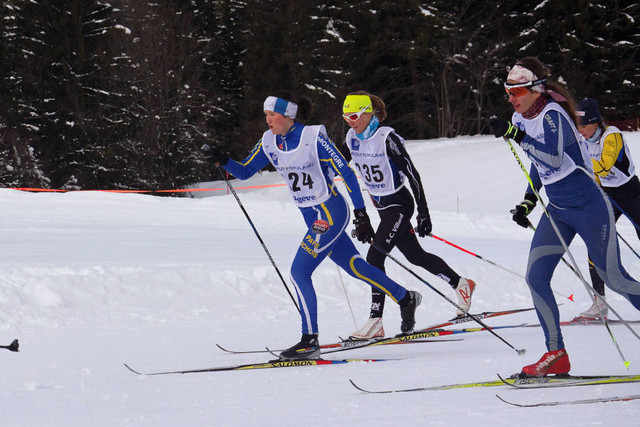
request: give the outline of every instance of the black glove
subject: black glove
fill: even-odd
[[[429,213],[428,214],[428,210],[426,213],[419,213],[417,217],[417,224],[416,231],[420,237],[424,237],[430,234],[432,230],[432,225]]]
[[[374,236],[374,231],[371,225],[370,220],[366,212],[366,208],[354,210],[354,218],[353,223],[356,227],[354,231],[356,237],[360,242],[364,243],[368,243],[372,241]]]
[[[535,194],[530,193],[526,193],[523,201],[510,211],[513,215],[512,217],[513,221],[524,228],[528,228],[530,223],[527,217],[535,207],[537,202]]]
[[[216,146],[212,147],[207,144],[203,144],[201,148],[201,153],[202,151],[204,157],[209,163],[214,164],[218,163],[223,166],[227,164],[229,159],[229,154],[225,151]]]
[[[489,123],[490,126],[493,130],[494,136],[499,137],[504,136],[513,140],[520,144],[524,138],[526,133],[515,126],[508,120],[494,116],[490,118]]]

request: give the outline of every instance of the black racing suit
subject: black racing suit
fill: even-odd
[[[413,194],[404,186],[391,195],[372,198],[381,220],[374,237],[374,244],[389,252],[396,246],[411,264],[420,266],[449,283],[455,290],[461,277],[439,257],[424,250],[419,243],[410,222],[414,209],[414,197],[416,201],[418,214],[428,213],[428,209],[425,195],[419,175],[404,146],[398,137],[394,132],[390,132],[386,140],[386,153],[390,160],[404,175],[412,188]],[[372,288],[372,300],[370,318],[382,317],[384,308],[385,294]],[[372,244],[366,258],[367,262],[384,271],[385,255]],[[343,143],[341,150],[347,161],[351,161],[351,154],[347,144]]]

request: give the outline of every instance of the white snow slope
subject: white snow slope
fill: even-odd
[[[138,376],[125,369],[123,361],[142,371],[214,367],[269,360],[270,354],[232,355],[220,351],[215,343],[234,349],[284,348],[300,340],[299,314],[233,196],[217,190],[215,197],[175,198],[96,192],[30,193],[1,189],[0,194],[0,345],[19,337],[21,352],[0,351],[0,424],[4,426],[263,426],[512,425],[535,426],[638,425],[640,401],[534,408],[514,408],[496,399],[496,393],[511,401],[531,403],[638,394],[639,383],[540,390],[518,390],[501,387],[370,395],[355,390],[348,379],[373,390],[419,387],[497,379],[496,374],[509,375],[538,360],[545,350],[541,328],[500,329],[496,332],[515,347],[528,350],[523,357],[487,331],[457,335],[462,341],[376,347],[333,354],[326,358],[387,358],[396,360],[374,363],[161,376]],[[522,199],[527,180],[504,141],[489,136],[407,142],[407,147],[422,175],[434,224],[434,234],[523,275],[532,232],[513,224],[509,210]],[[303,221],[284,186],[238,191],[241,199],[286,281],[291,261],[304,232]],[[624,358],[630,362],[628,371],[607,330],[600,325],[563,328],[573,374],[640,374],[640,341],[621,325],[610,326]],[[532,299],[522,278],[432,238],[420,239],[425,249],[441,256],[459,273],[478,282],[471,312],[530,307]],[[332,342],[356,329],[345,292],[359,327],[367,318],[371,289],[346,275],[327,259],[314,274],[322,343]],[[418,328],[452,318],[456,308],[389,259],[386,272],[394,279],[425,296],[417,314]],[[585,287],[567,267],[560,264],[553,279],[563,321],[571,319],[591,304]],[[640,315],[624,298],[608,291],[608,301],[626,320],[640,319]],[[533,311],[485,321],[492,326],[538,322]],[[399,332],[399,309],[388,301],[384,322],[387,336]],[[232,181],[236,187],[282,183],[276,173],[264,173],[247,182]],[[640,279],[640,260],[622,243],[623,262],[630,273]],[[455,297],[449,285],[417,267],[409,266],[451,299]],[[640,246],[630,221],[621,218],[618,232],[638,250]],[[587,276],[585,247],[579,238],[570,246],[583,274]],[[638,162],[640,133],[625,133]],[[536,222],[542,212],[539,206],[531,216]],[[369,204],[371,218],[377,224],[377,215]],[[225,184],[217,181],[206,186],[220,187]],[[404,261],[397,249],[392,255]],[[368,248],[356,243],[363,254]]]

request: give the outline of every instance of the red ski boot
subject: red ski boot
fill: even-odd
[[[551,351],[544,354],[539,361],[534,364],[526,366],[521,371],[528,376],[544,376],[552,374],[561,375],[565,375],[569,373],[570,369],[570,363],[568,355],[565,349],[559,349],[561,350]]]

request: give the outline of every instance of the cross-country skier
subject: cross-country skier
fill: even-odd
[[[620,130],[614,126],[607,126],[602,119],[597,101],[593,98],[588,98],[578,102],[576,114],[579,118],[578,131],[586,140],[586,148],[591,159],[594,172],[603,190],[613,201],[613,209],[616,223],[624,211],[636,228],[636,234],[640,237],[640,182],[635,174],[635,167],[629,149]],[[589,261],[589,269],[592,285],[596,292],[595,301],[590,308],[580,314],[580,318],[597,319],[608,314],[608,309],[605,303],[605,288],[604,283],[597,273],[591,261]]]
[[[527,57],[518,62],[511,70],[504,85],[510,102],[515,110],[511,120],[494,117],[488,121],[496,137],[507,137],[517,142],[532,161],[530,176],[537,190],[544,184],[549,201],[548,210],[564,241],[569,245],[577,233],[584,240],[597,272],[611,289],[627,298],[635,308],[640,309],[640,284],[627,273],[621,264],[615,230],[615,218],[610,204],[594,180],[589,158],[579,141],[580,136],[576,128],[576,117],[571,96],[563,86],[549,80],[547,70],[537,58]],[[523,367],[522,372],[527,375],[567,374],[570,369],[570,363],[561,332],[558,307],[551,289],[551,277],[565,250],[548,216],[542,215],[531,243],[526,278],[537,314],[544,331],[548,351],[536,363]],[[535,206],[537,200],[529,187],[523,200],[516,208],[513,218],[518,224],[527,227],[527,216]]]
[[[417,292],[407,290],[386,276],[381,270],[370,265],[361,257],[345,230],[349,223],[349,207],[342,195],[338,192],[333,179],[338,173],[342,176],[354,206],[354,222],[356,234],[362,239],[373,236],[373,231],[354,172],[329,138],[323,125],[307,126],[300,122],[310,116],[312,107],[310,100],[287,91],[277,91],[264,100],[264,112],[269,128],[245,159],[240,162],[230,159],[226,152],[216,147],[203,150],[210,161],[223,166],[229,172],[239,179],[247,179],[270,163],[282,176],[286,182],[294,202],[300,210],[308,228],[295,255],[290,272],[291,280],[297,293],[302,319],[302,337],[299,343],[283,351],[279,357],[284,360],[316,358],[320,353],[318,338],[317,305],[316,296],[311,277],[313,272],[327,256],[349,274],[388,295],[399,304],[402,319],[401,332],[410,333],[415,325],[415,312],[423,297]]]
[[[404,140],[393,128],[379,125],[387,116],[385,104],[381,98],[363,91],[357,91],[348,95],[343,102],[343,117],[350,127],[343,144],[340,148],[346,159],[355,164],[379,214],[381,220],[367,254],[367,262],[383,270],[386,256],[378,247],[389,253],[396,245],[410,263],[420,266],[449,283],[456,293],[461,310],[457,310],[457,315],[462,315],[469,310],[476,282],[460,276],[441,258],[424,250],[420,245],[411,225],[411,218],[414,212],[414,198],[417,206],[417,224],[416,231],[421,238],[431,234],[432,226],[425,194],[419,174],[404,146]],[[372,301],[369,319],[361,329],[351,334],[351,339],[365,339],[384,336],[382,318],[386,294],[372,287]],[[406,187],[405,178],[411,188],[411,193]]]

